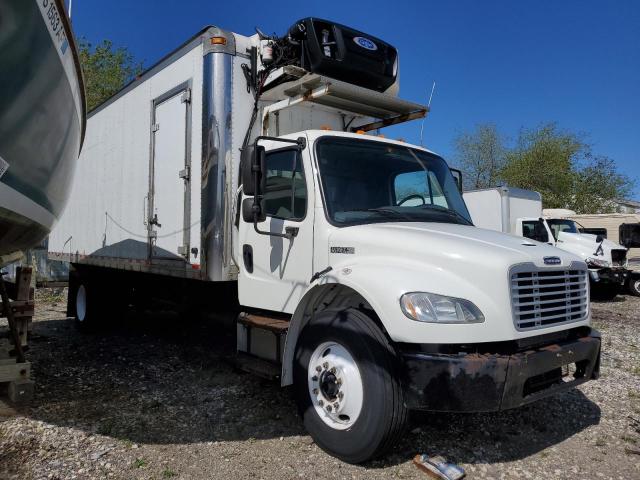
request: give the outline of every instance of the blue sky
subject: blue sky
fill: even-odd
[[[522,127],[532,127],[554,120],[561,127],[584,135],[596,153],[613,158],[621,171],[636,179],[635,199],[640,199],[640,5],[637,0],[621,1],[429,1],[289,1],[275,2],[191,0],[108,0],[74,0],[72,13],[75,33],[95,43],[106,37],[119,46],[126,46],[139,59],[150,65],[207,24],[250,35],[256,25],[266,32],[282,34],[299,18],[317,16],[348,25],[385,40],[398,48],[400,53],[400,96],[425,103],[433,81],[437,83],[431,112],[424,126],[425,145],[448,158],[452,157],[454,136],[480,123],[493,122],[508,137],[514,139]],[[419,121],[387,129],[386,135],[418,143],[420,126]]]

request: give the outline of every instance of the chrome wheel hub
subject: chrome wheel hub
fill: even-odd
[[[361,375],[354,358],[346,348],[335,342],[324,342],[317,347],[311,355],[308,367],[308,387],[312,402],[317,413],[324,423],[337,430],[349,429],[356,421],[362,409],[363,399],[363,385]]]

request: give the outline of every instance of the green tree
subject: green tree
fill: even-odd
[[[115,48],[110,40],[104,40],[95,47],[85,39],[80,39],[79,46],[79,55],[84,77],[88,112],[92,110],[118,91],[138,74],[142,71],[142,62],[136,62],[133,56],[126,47]]]
[[[516,146],[508,152],[506,165],[501,172],[501,176],[508,185],[540,192],[542,196],[545,208],[565,208],[571,199],[574,176],[573,165],[579,156],[584,155],[585,144],[575,135],[570,133],[560,132],[555,124],[547,124],[537,129],[521,130]]]
[[[634,183],[627,177],[619,173],[616,168],[615,163],[612,159],[605,157],[595,157],[585,166],[578,171],[575,180],[572,199],[567,206],[578,213],[615,213],[615,205],[611,200],[627,198],[632,194]]]
[[[507,153],[505,165],[499,175],[508,185],[541,192],[544,208],[567,208],[580,213],[608,213],[615,209],[613,200],[627,196],[630,192],[633,184],[629,178],[617,172],[614,161],[606,157],[593,157],[591,146],[575,133],[560,130],[554,122],[535,129],[521,131],[519,138],[515,147]]]
[[[473,132],[460,134],[454,139],[455,159],[460,168],[464,172],[463,179],[465,189],[476,189],[494,187],[500,183],[500,174],[505,164],[507,151],[504,144],[504,139],[494,124],[479,124]]]

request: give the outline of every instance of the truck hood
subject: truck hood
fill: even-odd
[[[596,242],[597,236],[592,234],[587,234],[564,232],[559,232],[558,239],[557,247],[572,253],[580,257],[584,260],[591,257],[605,260],[612,263],[612,250],[621,250],[626,251],[626,248],[605,238],[602,243],[602,252],[596,255],[600,242]]]
[[[518,331],[514,326],[511,302],[511,268],[517,265],[521,271],[547,269],[587,268],[584,262],[572,254],[546,244],[515,236],[471,226],[443,223],[402,223],[373,224],[340,228],[329,234],[329,263],[335,280],[361,293],[379,315],[393,341],[417,343],[453,343],[502,341],[556,331],[567,327],[557,326],[527,331]],[[470,300],[479,308],[486,319],[483,323],[452,325],[433,324],[409,320],[401,313],[399,300],[406,292],[427,292]],[[558,257],[560,264],[549,265],[544,262],[545,257]]]
[[[546,244],[515,236],[472,226],[444,223],[413,223],[382,223],[348,227],[334,231],[330,238],[330,253],[342,252],[341,247],[353,247],[358,256],[376,255],[384,252],[385,256],[396,256],[432,262],[439,260],[450,262],[463,262],[470,267],[474,264],[478,265],[504,268],[515,264],[529,262],[545,268],[544,257],[552,256],[559,257],[562,262],[559,266],[568,266],[571,262],[582,260],[572,254]]]

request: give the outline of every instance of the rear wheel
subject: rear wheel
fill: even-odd
[[[349,309],[342,311],[325,311],[316,316],[303,330],[297,345],[294,366],[294,384],[298,406],[306,428],[317,444],[325,451],[349,463],[360,463],[383,454],[398,440],[406,424],[408,412],[403,403],[403,394],[398,376],[395,350],[373,320],[361,311]]]
[[[102,302],[98,284],[93,282],[89,282],[87,278],[76,274],[74,277],[70,277],[70,283],[68,303],[68,315],[74,318],[75,325],[78,330],[86,332],[95,330],[98,325],[103,314],[104,302]]]

